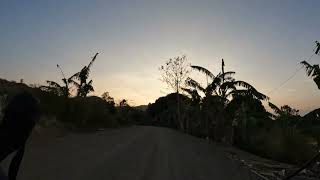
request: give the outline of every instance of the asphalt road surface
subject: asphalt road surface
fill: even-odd
[[[256,179],[247,169],[242,167],[237,163],[227,158],[222,150],[213,144],[205,140],[200,139],[172,130],[165,128],[141,126],[135,126],[128,128],[124,128],[93,133],[75,133],[69,134],[63,137],[52,138],[44,142],[29,142],[27,149],[21,168],[19,175],[18,180],[209,180]]]

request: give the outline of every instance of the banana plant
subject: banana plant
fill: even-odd
[[[88,65],[83,67],[80,72],[75,73],[70,79],[70,83],[71,83],[76,86],[77,92],[77,96],[80,97],[86,97],[89,93],[94,91],[94,89],[92,85],[93,81],[91,79],[88,83],[87,80],[89,77],[90,72],[90,68],[91,68],[93,63],[96,59],[96,58],[99,53],[98,54],[97,52]]]
[[[319,90],[320,88],[320,69],[318,64],[312,65],[305,61],[302,61],[301,63],[305,68],[307,76],[311,77],[316,84]]]
[[[40,87],[41,89],[55,94],[59,96],[65,96],[63,97],[67,98],[71,95],[70,90],[71,77],[67,79],[64,74],[61,67],[57,63],[57,67],[60,71],[63,78],[62,79],[63,85],[61,85],[58,83],[54,81],[50,81],[48,80],[45,82],[49,85],[47,86],[42,86]]]

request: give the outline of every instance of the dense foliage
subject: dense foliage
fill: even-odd
[[[221,71],[216,75],[205,68],[198,66],[191,66],[194,70],[204,73],[207,80],[207,84],[204,88],[200,82],[195,81],[192,77],[187,78],[186,82],[186,86],[182,88],[186,95],[174,93],[159,98],[153,104],[149,104],[147,111],[148,115],[152,118],[152,124],[160,126],[171,127],[198,137],[207,138],[217,142],[233,145],[262,156],[280,161],[297,164],[300,164],[311,158],[316,152],[316,147],[320,145],[320,111],[316,110],[302,117],[299,115],[299,111],[287,105],[278,108],[276,105],[272,104],[267,96],[261,93],[248,83],[244,81],[234,79],[235,72],[231,71],[224,72],[225,65],[223,60]],[[177,94],[180,98],[180,109],[183,128],[179,125],[179,121],[176,114],[177,110]],[[269,101],[269,106],[273,112],[268,112],[263,104],[263,101]]]
[[[126,104],[125,106],[115,104],[113,98],[104,96],[100,97],[95,96],[81,97],[70,97],[66,99],[63,95],[57,95],[51,92],[44,91],[40,88],[34,87],[30,87],[24,84],[6,81],[7,80],[0,80],[0,96],[2,97],[7,96],[9,102],[11,97],[20,92],[25,91],[30,92],[40,100],[42,116],[43,121],[39,123],[47,124],[49,122],[43,122],[49,119],[56,119],[55,123],[59,123],[68,128],[83,128],[87,129],[94,128],[110,128],[124,126],[144,121],[146,118],[144,112]]]
[[[50,124],[46,121],[53,119],[56,121],[52,123],[59,123],[68,128],[82,128],[86,129],[97,128],[110,128],[133,124],[144,121],[145,117],[143,112],[130,106],[126,100],[122,100],[117,106],[113,99],[108,92],[103,93],[101,97],[87,95],[94,90],[93,85],[93,80],[88,81],[90,70],[94,61],[96,60],[98,54],[97,52],[88,65],[83,67],[80,71],[68,78],[66,78],[64,73],[58,64],[57,67],[61,73],[62,77],[62,85],[53,81],[46,81],[48,85],[44,86],[36,85],[29,86],[23,83],[10,82],[6,80],[0,79],[0,97],[1,99],[0,110],[5,106],[5,101],[10,101],[11,97],[20,92],[25,91],[31,92],[36,97],[40,100],[40,103],[42,115],[42,120],[39,124]],[[71,91],[72,87],[77,92],[73,95]]]

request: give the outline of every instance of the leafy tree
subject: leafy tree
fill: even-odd
[[[274,113],[273,117],[280,126],[288,136],[292,135],[301,121],[302,120],[300,115],[299,114],[299,110],[297,110],[287,105],[281,106],[280,108],[273,104],[274,103],[269,102],[269,104],[270,108],[274,111],[275,115]]]
[[[176,103],[176,93],[172,93],[162,97],[158,98],[154,103],[148,105],[147,112],[149,115],[153,120],[153,124],[159,126],[163,126],[178,129],[180,128],[180,123],[176,117],[177,108]],[[183,112],[186,110],[183,108],[187,107],[184,105],[187,104],[189,100],[190,99],[186,96],[181,94],[179,94],[179,98],[181,103],[181,111]],[[180,118],[184,118],[183,116]]]
[[[183,57],[176,57],[172,59],[169,59],[165,64],[165,65],[160,66],[161,76],[162,78],[160,79],[164,82],[178,94],[181,89],[181,88],[185,81],[190,71],[189,69],[189,65],[187,62],[186,56],[181,56]]]
[[[101,96],[102,99],[109,103],[114,104],[115,104],[114,99],[114,98],[110,96],[109,92],[104,92]]]
[[[281,106],[280,108],[278,107],[274,104],[270,102],[269,103],[270,108],[274,111],[275,115],[273,117],[276,119],[280,119],[287,116],[299,116],[299,110],[293,108],[288,105]]]
[[[104,92],[101,96],[102,99],[107,103],[108,107],[108,108],[112,114],[113,113],[115,112],[115,105],[114,98],[110,96],[109,92]]]

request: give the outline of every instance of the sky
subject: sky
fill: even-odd
[[[171,92],[160,79],[159,67],[168,59],[177,56],[186,55],[190,64],[204,66],[215,74],[219,72],[221,58],[225,60],[226,70],[236,71],[235,78],[249,82],[262,92],[269,96],[272,102],[279,106],[288,104],[304,113],[320,107],[320,92],[312,81],[302,69],[289,81],[279,88],[281,84],[293,74],[300,67],[299,62],[310,57],[314,47],[314,40],[320,40],[319,0],[270,0],[266,1],[258,0],[236,0],[232,1],[198,0],[112,0],[90,1],[79,0],[59,1],[32,0],[26,1],[0,0],[0,78],[18,81],[23,78],[26,84],[45,84],[45,80],[61,81],[61,76],[55,64],[60,64],[67,76],[71,76],[89,62],[96,52],[100,53],[92,67],[91,76],[95,90],[93,94],[99,96],[107,90],[115,99],[128,99],[131,104],[136,105],[147,104],[155,101],[159,97]],[[308,62],[319,64],[320,56],[314,56]]]

